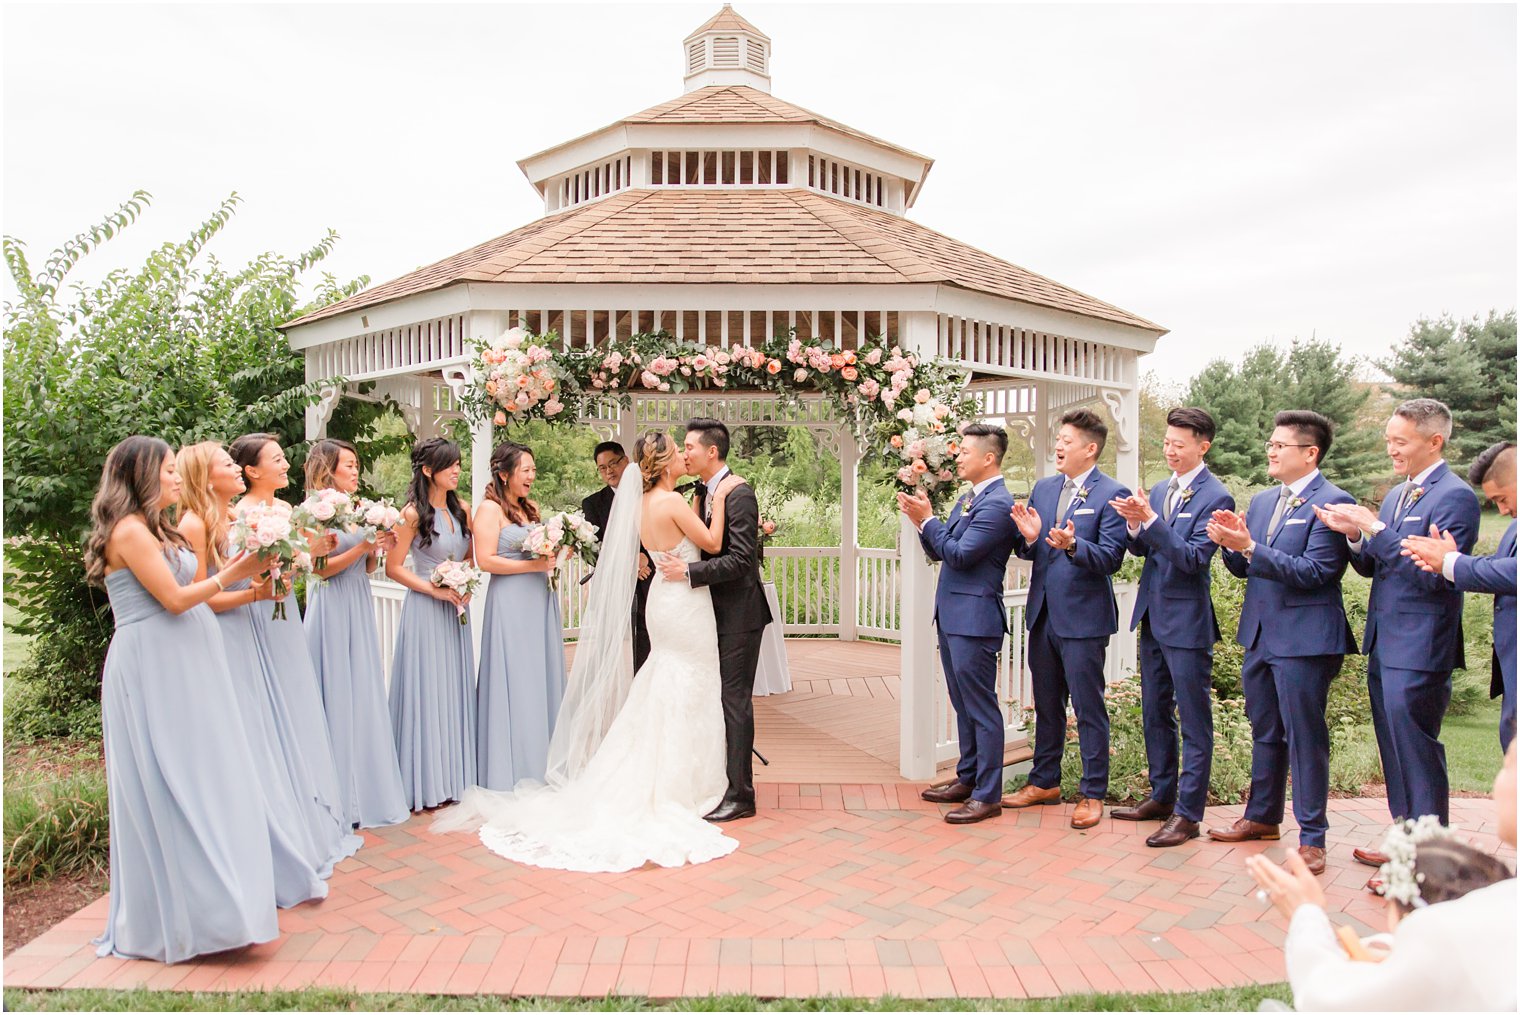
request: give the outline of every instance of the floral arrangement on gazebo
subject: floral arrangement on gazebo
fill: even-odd
[[[536,418],[561,424],[590,414],[599,404],[616,403],[626,408],[636,393],[666,394],[705,390],[760,390],[791,400],[815,393],[830,401],[864,447],[893,465],[899,489],[924,492],[937,504],[955,489],[954,459],[958,451],[960,427],[974,419],[975,403],[965,392],[965,371],[939,362],[927,362],[895,345],[872,341],[855,350],[832,349],[783,333],[760,348],[737,344],[725,349],[681,341],[662,330],[588,348],[564,350],[555,331],[538,336],[519,326],[490,339],[472,339],[472,377],[463,399],[465,412],[478,421],[491,418],[497,427]]]

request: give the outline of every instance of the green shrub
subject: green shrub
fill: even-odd
[[[1382,782],[1382,770],[1373,729],[1370,723],[1359,724],[1347,716],[1330,725],[1330,790],[1358,795],[1365,784]]]
[[[7,886],[29,883],[58,874],[87,870],[104,870],[108,863],[108,813],[106,779],[103,771],[90,771],[49,782],[29,782],[4,788],[4,881]]]

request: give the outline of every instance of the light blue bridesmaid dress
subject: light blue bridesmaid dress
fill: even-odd
[[[307,641],[331,741],[342,810],[349,822],[360,827],[379,827],[406,821],[410,816],[403,789],[390,722],[366,555],[362,555],[341,572],[323,581],[309,580],[305,621]],[[355,547],[365,536],[357,533],[339,533],[334,557]]]
[[[476,783],[474,660],[470,628],[461,624],[455,606],[409,589],[403,601],[393,659],[389,701],[391,719],[406,800],[414,812],[460,798],[465,788]],[[426,548],[415,538],[411,548],[411,569],[422,581],[429,581],[435,567],[445,559],[466,560],[470,539],[447,509],[434,511],[432,541]]]
[[[262,797],[243,790],[253,761],[241,726],[220,630],[208,605],[198,605],[177,616],[167,611],[125,568],[105,576],[116,625],[103,670],[102,711],[110,828],[109,913],[105,932],[95,941],[99,954],[172,962],[278,938],[273,864]],[[196,557],[185,549],[171,549],[168,562],[181,586],[194,580]]]
[[[354,853],[363,840],[348,833],[341,815],[321,801],[293,728],[291,710],[264,639],[259,637],[260,617],[267,618],[274,604],[264,599],[217,614],[245,732],[253,752],[253,773],[264,793],[269,813],[269,836],[273,849],[277,893],[281,906],[291,906],[310,899],[326,897],[327,887],[324,882],[337,862]],[[227,584],[228,591],[248,588],[248,580]]]
[[[524,778],[544,780],[548,746],[565,686],[563,630],[558,596],[550,587],[545,573],[489,576],[477,690],[478,784],[492,790],[508,790]],[[519,548],[531,527],[509,523],[500,530],[498,555],[521,560],[535,557]]]

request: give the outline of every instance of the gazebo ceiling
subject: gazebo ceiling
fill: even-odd
[[[942,284],[1161,333],[1166,329],[1140,317],[899,216],[828,197],[806,189],[736,190],[632,190],[545,218],[309,314],[288,325],[293,327],[460,283],[690,284],[695,283],[783,284]]]

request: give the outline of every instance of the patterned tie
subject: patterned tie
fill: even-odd
[[[1416,488],[1413,480],[1409,480],[1403,485],[1398,502],[1396,506],[1395,515],[1395,519],[1401,519],[1405,512],[1409,506],[1408,501],[1412,491]]]
[[[1058,524],[1064,520],[1076,487],[1074,480],[1068,477],[1065,481],[1059,500],[1056,520]]]
[[[1286,511],[1292,492],[1290,487],[1284,485],[1280,490],[1279,499],[1272,515],[1267,531],[1267,539],[1271,539],[1278,527]]]
[[[1180,504],[1178,497],[1178,490],[1179,484],[1177,478],[1174,474],[1168,485],[1168,491],[1165,503],[1166,520],[1170,522],[1174,519]]]

